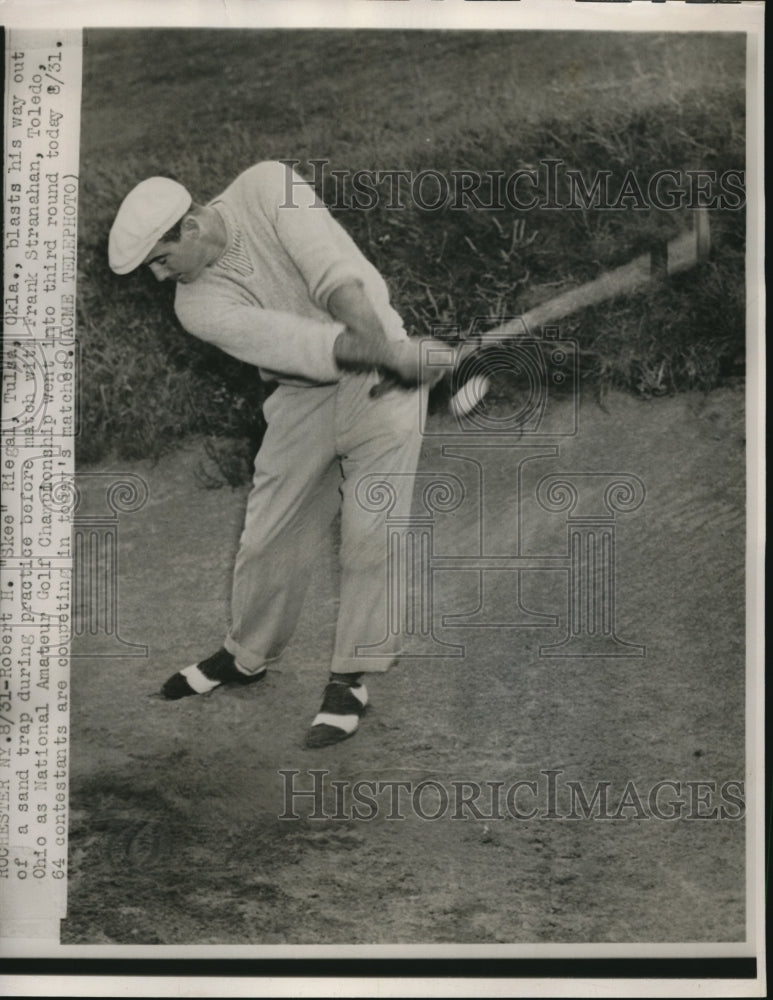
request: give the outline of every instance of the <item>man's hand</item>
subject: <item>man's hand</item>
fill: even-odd
[[[431,386],[435,384],[448,372],[452,371],[455,365],[456,352],[453,347],[439,340],[415,338],[396,341],[366,339],[346,329],[335,341],[334,354],[337,363],[342,369],[361,372],[378,371],[391,382],[406,388],[414,388],[424,384]],[[392,386],[388,386],[373,395],[381,395]]]
[[[347,329],[335,340],[334,355],[337,365],[344,370],[359,372],[378,371],[382,376],[382,382],[370,391],[374,399],[395,387],[414,388],[422,384],[433,385],[448,371],[454,368],[457,353],[453,347],[438,340],[418,339],[388,340],[381,323],[361,285],[357,283],[349,283],[334,290],[328,301],[328,308],[333,316],[346,324]]]

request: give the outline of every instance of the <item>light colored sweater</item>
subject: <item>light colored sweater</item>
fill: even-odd
[[[336,288],[353,281],[360,281],[390,340],[407,336],[399,316],[390,305],[387,284],[303,179],[287,166],[278,162],[262,162],[246,170],[211,204],[224,221],[228,240],[225,252],[191,284],[178,284],[174,308],[184,328],[190,333],[259,368],[262,377],[292,384],[324,384],[338,381],[342,374],[333,357],[333,344],[345,325],[335,320],[327,310],[328,297]]]

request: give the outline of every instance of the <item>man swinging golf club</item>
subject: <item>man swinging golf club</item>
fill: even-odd
[[[306,735],[306,747],[322,747],[353,735],[368,701],[362,673],[386,671],[394,657],[357,657],[355,649],[383,641],[387,589],[384,514],[363,510],[354,493],[364,475],[414,474],[419,456],[421,417],[429,386],[442,376],[442,368],[421,363],[431,342],[408,339],[400,317],[390,305],[386,283],[311,189],[287,164],[263,161],[242,173],[222,194],[207,204],[197,204],[182,184],[157,176],[138,184],[123,200],[109,235],[109,263],[114,272],[124,275],[145,264],[159,280],[176,282],[175,312],[186,331],[259,368],[262,377],[279,385],[263,406],[268,428],[259,451],[234,570],[231,625],[221,650],[171,675],[161,690],[168,699],[209,692],[221,685],[254,683],[265,676],[267,665],[279,659],[296,626],[321,540],[341,507],[341,587],[334,652],[321,706]]]

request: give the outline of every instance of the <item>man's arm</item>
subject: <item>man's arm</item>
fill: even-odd
[[[249,172],[251,197],[259,205],[274,228],[276,236],[306,283],[311,300],[322,310],[330,311],[329,296],[338,287],[362,279],[362,261],[358,248],[330,213],[311,185],[283,163],[270,161],[257,164]]]
[[[440,342],[413,339],[387,340],[380,322],[360,284],[353,282],[334,289],[330,297],[331,320],[323,321],[281,312],[205,294],[194,294],[195,285],[187,286],[185,296],[177,295],[175,310],[184,328],[190,333],[218,347],[240,360],[274,372],[323,383],[336,382],[343,371],[365,372],[380,371],[404,386],[416,386],[423,382],[433,383],[441,377],[443,369],[421,363],[421,350]]]
[[[175,310],[182,325],[191,334],[218,347],[235,358],[274,373],[321,383],[337,382],[342,372],[334,358],[335,341],[345,328],[343,323],[309,318],[290,313],[266,309],[239,301],[209,294],[196,288],[196,283],[178,289]]]
[[[346,328],[335,341],[334,356],[341,369],[361,372],[387,368],[392,356],[382,324],[359,281],[352,281],[333,290],[328,297],[328,310],[334,318],[345,324]]]
[[[408,386],[437,382],[443,373],[438,366],[421,365],[422,343],[388,336],[366,289],[361,268],[369,265],[349,236],[332,217],[311,186],[285,165],[278,162],[264,162],[251,169],[255,184],[255,195],[274,224],[277,237],[304,278],[313,301],[347,328],[337,336],[332,356],[339,370],[361,372],[380,371],[385,378],[375,395],[379,395],[393,382]]]
[[[334,318],[346,324],[346,329],[337,336],[334,345],[334,359],[342,370],[360,372],[379,371],[398,384],[416,386],[426,383],[432,385],[442,377],[444,369],[436,365],[422,364],[422,351],[426,352],[428,346],[446,346],[434,341],[421,341],[417,339],[388,340],[380,320],[372,306],[361,283],[351,282],[333,289],[328,298],[328,310]],[[453,368],[449,363],[447,370]]]
[[[415,386],[423,382],[434,383],[443,373],[435,366],[421,366],[422,343],[405,339],[389,339],[360,274],[360,254],[307,184],[291,173],[293,184],[289,194],[285,188],[288,175],[283,164],[267,162],[250,169],[253,196],[276,228],[277,236],[305,280],[312,300],[336,322],[308,318],[245,304],[236,293],[230,301],[197,292],[195,284],[179,288],[175,306],[180,321],[189,332],[218,346],[234,357],[274,372],[325,382],[337,381],[343,371],[367,372],[378,371],[402,385]]]

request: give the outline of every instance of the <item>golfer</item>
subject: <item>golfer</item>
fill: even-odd
[[[113,271],[123,275],[145,264],[159,280],[176,282],[175,312],[186,331],[259,368],[262,378],[279,384],[263,405],[267,429],[258,454],[233,576],[231,627],[220,651],[171,675],[161,690],[170,699],[209,692],[221,685],[255,683],[281,655],[296,626],[310,579],[320,558],[320,545],[337,512],[341,508],[341,585],[334,650],[320,708],[306,734],[305,745],[318,748],[345,739],[356,731],[368,699],[363,672],[384,672],[400,651],[397,644],[379,657],[357,655],[368,647],[384,648],[387,596],[385,514],[363,509],[355,492],[363,477],[413,475],[418,461],[422,415],[429,386],[443,374],[440,367],[421,364],[430,343],[409,339],[399,316],[391,306],[385,282],[313,192],[289,165],[264,161],[245,171],[209,204],[196,203],[183,185],[169,178],[152,177],[139,184],[124,198],[109,234],[109,262]]]

